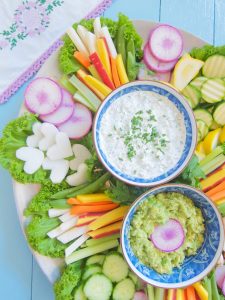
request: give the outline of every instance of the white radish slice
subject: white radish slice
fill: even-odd
[[[52,230],[47,233],[47,235],[51,238],[55,238],[60,235],[62,234],[76,225],[78,218],[79,217],[74,217],[73,219],[69,220],[68,221],[61,224],[59,226]]]
[[[101,30],[101,26],[100,17],[96,17],[98,18],[95,18],[94,23],[93,21],[94,32],[96,36],[96,38],[101,38],[102,33]]]
[[[43,135],[41,131],[42,124],[39,122],[35,122],[32,127],[32,130],[34,134],[30,136],[27,137],[26,142],[27,146],[36,148],[37,146],[38,148],[39,141],[42,139]]]
[[[40,140],[38,145],[40,150],[45,151],[51,146],[55,143],[56,134],[58,133],[58,129],[52,124],[48,123],[42,123],[41,130],[42,135],[43,135],[42,139]]]
[[[102,34],[105,39],[107,43],[108,48],[110,53],[113,58],[116,58],[117,54],[117,50],[116,49],[113,41],[110,34],[107,26],[103,26],[105,27],[102,27]]]
[[[169,62],[161,62],[154,57],[151,53],[148,46],[145,46],[144,51],[144,61],[147,66],[149,69],[160,73],[164,73],[168,72],[173,69],[177,61]]]
[[[62,101],[60,105],[57,109],[57,110],[50,114],[46,115],[39,115],[39,117],[42,121],[50,123],[54,125],[59,125],[63,123],[69,119],[73,113],[74,107],[75,107],[74,103],[73,98],[70,93],[63,89],[62,90]]]
[[[72,146],[71,148],[71,143],[67,134],[63,132],[58,132],[56,135],[55,140],[55,144],[48,148],[47,155],[47,157],[51,160],[60,160],[69,157],[73,155]]]
[[[133,299],[134,300],[148,300],[148,298],[144,291],[138,291],[136,292],[135,293]]]
[[[179,31],[175,28],[169,25],[160,25],[154,29],[150,35],[149,40],[149,46],[154,57],[159,60],[163,62],[170,62],[174,60],[177,60],[181,54],[183,50],[183,39]]]
[[[96,53],[96,37],[93,33],[89,32],[87,34],[87,42],[90,55],[94,53]]]
[[[89,53],[87,49],[77,33],[74,29],[73,27],[70,27],[66,32],[78,50],[79,51],[85,55],[85,56],[89,57]]]
[[[77,172],[71,175],[67,176],[66,181],[69,185],[74,186],[78,186],[78,185],[86,183],[88,180],[87,174],[88,168],[86,164],[85,163],[81,163],[83,164],[80,164],[77,170]]]
[[[40,150],[35,148],[29,147],[22,147],[16,150],[16,157],[21,160],[24,161],[25,161],[24,167],[23,168],[25,173],[30,174],[34,174],[41,166],[43,162],[44,158],[44,153]]]
[[[67,257],[71,254],[83,244],[89,237],[89,236],[85,234],[83,235],[71,244],[68,248],[65,249],[65,257]]]
[[[86,135],[90,130],[92,125],[92,116],[90,110],[83,105],[79,103],[75,103],[75,108],[73,113],[71,117],[67,121],[62,124],[58,126],[58,128],[61,132],[65,132],[68,136],[69,138],[74,139],[79,139]]]
[[[225,265],[221,266],[217,266],[215,271],[215,275],[217,284],[221,289],[223,288],[223,284],[225,280]]]
[[[165,82],[169,82],[171,77],[171,72],[162,73],[154,72],[153,74],[149,74],[147,68],[141,68],[139,69],[138,78],[140,80],[156,80]]]
[[[87,39],[87,35],[88,31],[84,26],[80,25],[78,25],[77,30],[77,32],[80,37],[86,48],[88,48]]]
[[[69,230],[57,237],[57,239],[63,243],[64,244],[65,244],[79,237],[88,231],[88,226],[83,226],[81,227],[76,227]]]
[[[60,216],[59,219],[61,222],[65,222],[75,217],[73,216],[75,215],[71,215],[70,211]]]
[[[25,91],[25,104],[27,108],[29,111],[37,114],[46,115],[54,112],[59,106],[62,100],[62,94],[61,89],[57,83],[50,79],[51,78],[39,77],[41,78],[34,79],[27,87]]]
[[[61,183],[66,176],[69,170],[69,161],[67,160],[62,159],[58,160],[50,160],[49,158],[45,158],[42,164],[43,169],[47,170],[51,170],[50,179],[52,182],[52,183],[56,184]]]
[[[68,212],[70,210],[68,209],[57,209],[51,208],[53,209],[49,209],[48,212],[49,217],[52,218],[60,216]]]
[[[70,160],[69,165],[71,170],[77,170],[80,164],[83,163],[92,156],[89,150],[84,146],[80,144],[74,144],[72,147],[73,152],[75,157],[73,160]]]
[[[185,238],[185,234],[182,226],[179,221],[178,221],[174,219],[170,219],[166,224],[156,226],[150,238],[155,247],[164,252],[171,252],[176,250],[182,246],[184,242]]]

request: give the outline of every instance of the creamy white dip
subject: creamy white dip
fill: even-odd
[[[148,179],[156,177],[164,173],[176,165],[182,154],[186,137],[184,121],[182,115],[173,103],[166,97],[153,92],[145,91],[137,91],[124,95],[113,102],[102,118],[99,139],[100,137],[100,146],[111,164],[120,171],[128,175]]]

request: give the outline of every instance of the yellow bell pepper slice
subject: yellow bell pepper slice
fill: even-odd
[[[96,40],[97,47],[97,51],[100,59],[103,65],[104,66],[107,73],[111,80],[112,80],[112,76],[111,69],[110,60],[106,46],[104,39],[100,38]]]
[[[193,285],[197,293],[201,300],[208,300],[208,293],[207,291],[200,282],[198,282],[194,284]]]
[[[118,54],[116,58],[116,64],[120,80],[121,84],[124,84],[129,82],[129,81],[126,71],[122,58],[122,55],[120,54]]]
[[[103,83],[97,79],[90,75],[86,75],[84,78],[85,83],[86,83],[90,86],[96,89],[102,94],[106,97],[108,95],[113,91],[107,86]]]
[[[106,194],[102,193],[97,193],[95,194],[87,194],[77,195],[76,197],[80,202],[85,203],[102,202],[111,202],[111,200]]]

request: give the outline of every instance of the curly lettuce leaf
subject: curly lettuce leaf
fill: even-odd
[[[26,233],[28,241],[30,245],[34,250],[43,255],[51,257],[64,257],[64,251],[67,246],[68,248],[68,245],[63,244],[59,241],[56,239],[52,239],[47,236],[47,233],[55,228],[60,225],[61,221],[57,218],[50,218],[46,215],[44,216],[34,215],[31,221],[26,228]]]
[[[209,57],[213,55],[217,54],[225,56],[225,46],[216,46],[218,47],[211,45],[206,45],[200,48],[194,48],[191,50],[190,55],[194,58],[204,61]]]
[[[73,298],[73,293],[74,289],[78,284],[81,278],[82,271],[81,267],[82,265],[82,261],[78,261],[65,267],[60,278],[56,281],[54,285],[55,299],[58,300],[72,300]]]
[[[54,184],[49,181],[49,182],[43,184],[39,192],[32,198],[24,212],[25,217],[26,216],[35,215],[43,215],[47,213],[50,208],[52,208],[51,203],[50,197],[54,194],[58,192],[68,188],[70,186],[65,182],[63,182],[59,184]]]
[[[4,128],[2,137],[0,140],[0,163],[2,167],[8,170],[13,178],[17,181],[21,183],[41,183],[45,181],[48,177],[49,172],[44,170],[41,167],[38,171],[31,175],[27,174],[23,171],[24,162],[16,158],[15,154],[17,149],[21,147],[26,146],[26,137],[32,134],[32,124],[38,121],[36,116],[32,114],[26,114],[14,120],[13,120]]]

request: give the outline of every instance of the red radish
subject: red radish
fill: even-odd
[[[162,62],[158,60],[154,57],[150,51],[149,47],[147,46],[145,46],[144,51],[144,61],[148,68],[154,71],[161,73],[166,73],[174,68],[175,65],[177,61],[169,62]]]
[[[57,110],[50,114],[46,115],[40,115],[39,117],[42,121],[50,123],[54,125],[59,125],[63,123],[69,119],[73,113],[75,105],[72,97],[70,93],[63,89],[62,90],[62,101],[60,105],[57,109]]]
[[[217,285],[218,285],[222,290],[223,286],[225,286],[224,281],[225,283],[225,265],[220,266],[216,267],[216,269],[215,273]]]
[[[58,127],[59,130],[66,133],[70,139],[79,139],[86,135],[90,130],[92,125],[92,116],[90,110],[88,109],[83,105],[79,103],[75,103],[75,108],[73,113],[71,117],[67,121],[60,125]]]
[[[133,299],[134,300],[148,300],[148,298],[144,291],[138,291],[136,292],[135,293]]]
[[[170,219],[166,224],[160,225],[155,227],[154,231],[150,237],[151,240],[155,247],[164,252],[171,252],[176,250],[182,246],[184,242],[185,236],[185,234],[182,226],[179,221],[174,219]]]
[[[167,25],[160,25],[154,29],[151,33],[149,39],[149,47],[154,57],[162,62],[170,62],[178,59],[181,54],[183,50],[183,39],[179,31],[175,28],[171,26]]]
[[[25,104],[28,110],[34,113],[36,113],[42,115],[46,115],[54,112],[60,106],[62,99],[62,93],[61,89],[58,84],[54,81],[52,79],[43,77],[39,77],[31,82],[28,86],[25,91]]]
[[[164,73],[152,72],[152,74],[148,74],[148,69],[146,68],[140,68],[138,75],[138,79],[141,80],[157,80],[161,81],[168,82],[170,81],[171,73],[171,72]]]
[[[222,292],[225,297],[225,281],[224,279],[222,286]]]

